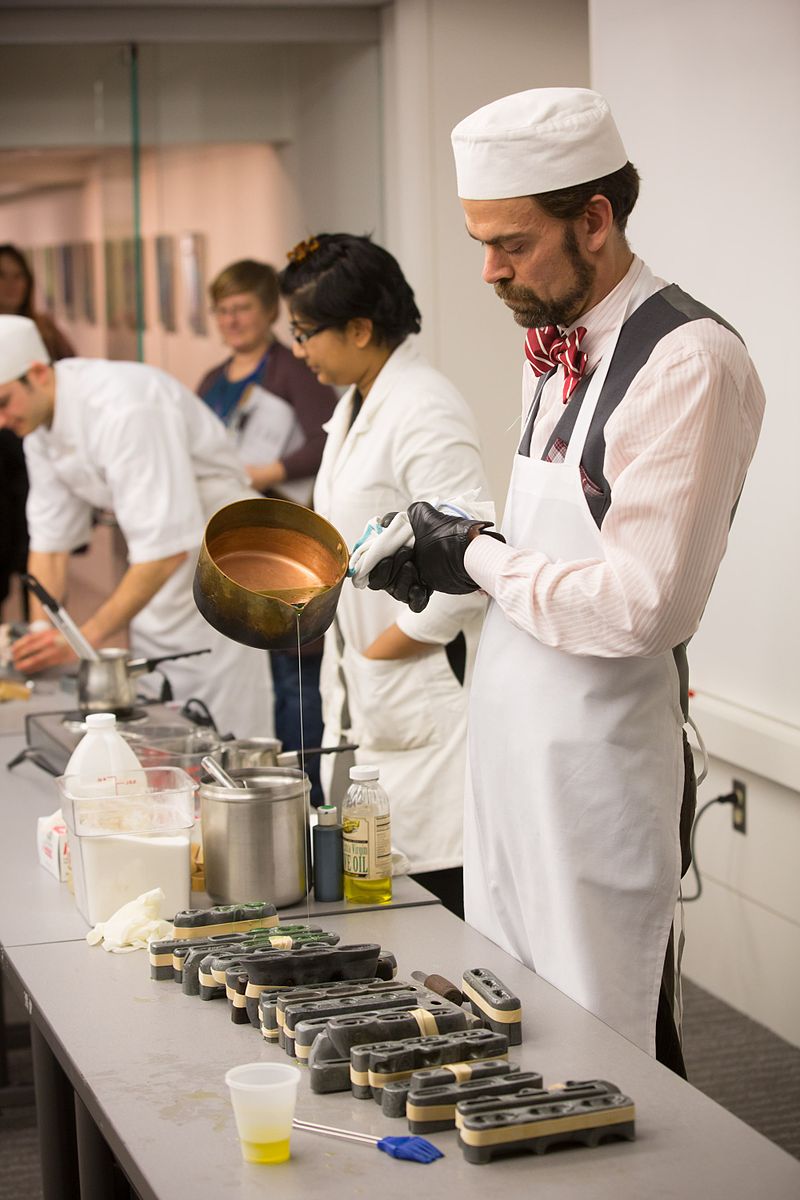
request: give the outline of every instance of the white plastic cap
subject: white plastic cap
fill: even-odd
[[[338,813],[336,806],[318,806],[317,811],[318,823],[322,826],[332,826],[337,824]]]
[[[86,715],[85,724],[88,729],[108,729],[116,727],[116,717],[114,713],[94,713]]]
[[[374,766],[363,765],[361,766],[355,766],[350,768],[349,774],[350,780],[359,782],[375,780],[379,780],[379,766]]]

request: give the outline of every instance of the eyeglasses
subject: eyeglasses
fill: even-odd
[[[251,301],[225,305],[220,305],[212,306],[210,310],[211,314],[219,319],[225,319],[251,313],[255,310],[255,304]]]
[[[299,329],[293,322],[290,326],[290,331],[294,342],[302,346],[306,344],[309,339],[331,328],[330,324],[322,324],[308,330]]]

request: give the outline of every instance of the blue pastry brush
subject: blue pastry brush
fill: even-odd
[[[430,1142],[420,1136],[391,1136],[380,1138],[365,1134],[336,1128],[295,1119],[292,1124],[298,1129],[322,1134],[368,1145],[373,1145],[395,1158],[422,1163],[430,1163],[443,1156],[443,1152]]]

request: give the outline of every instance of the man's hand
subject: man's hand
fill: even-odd
[[[415,537],[415,545],[403,549],[389,558],[380,561],[370,574],[368,585],[372,590],[385,590],[396,599],[408,604],[412,611],[419,612],[426,606],[433,590],[453,595],[464,594],[477,590],[478,586],[464,568],[464,554],[471,539],[493,523],[443,514],[428,502],[415,502],[409,506],[408,515]],[[491,533],[495,537],[503,541],[501,534]]]
[[[11,649],[14,668],[25,675],[35,673],[42,670],[75,661],[77,657],[58,630],[52,628],[28,634],[14,642]]]

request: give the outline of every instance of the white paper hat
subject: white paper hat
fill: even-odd
[[[14,315],[0,315],[0,383],[6,383],[17,379],[24,375],[33,363],[50,363],[50,357],[35,323],[30,318]]]
[[[455,158],[459,198],[473,200],[502,199],[531,195],[574,186],[605,176],[623,167],[628,158],[606,100],[595,91],[573,88],[534,89],[508,96],[482,107],[454,127],[451,137]]]

